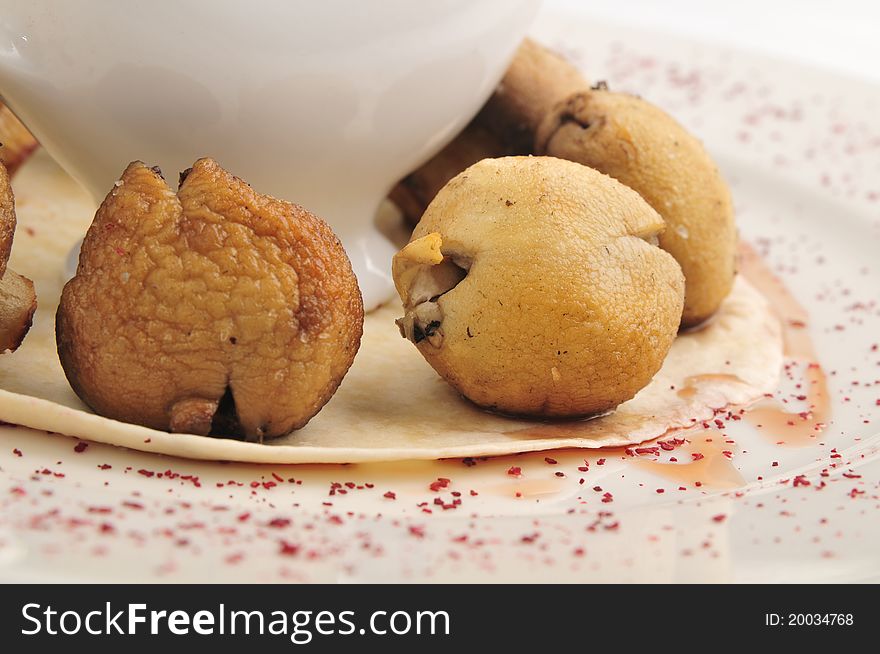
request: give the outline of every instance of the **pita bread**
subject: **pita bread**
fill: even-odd
[[[508,418],[482,411],[457,395],[428,365],[412,345],[400,337],[393,320],[402,314],[396,302],[368,314],[361,348],[352,367],[333,399],[305,428],[264,444],[184,434],[171,434],[102,418],[84,406],[69,387],[56,355],[53,318],[63,283],[66,256],[90,224],[95,205],[45,155],[39,154],[16,177],[20,229],[29,236],[20,238],[13,258],[17,269],[34,279],[40,301],[31,332],[18,352],[0,358],[0,420],[133,449],[191,458],[264,463],[330,463],[471,457],[563,448],[595,448],[636,444],[712,417],[717,409],[749,403],[776,389],[783,358],[781,329],[766,300],[744,280],[740,278],[718,314],[703,329],[682,334],[675,342],[660,372],[638,395],[608,415],[585,421],[545,423]]]

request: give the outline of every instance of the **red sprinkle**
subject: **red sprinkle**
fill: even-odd
[[[429,485],[430,490],[437,492],[442,489],[448,487],[450,483],[450,479],[446,478],[439,478],[434,482]]]
[[[297,555],[300,549],[300,546],[296,544],[290,543],[282,539],[279,543],[280,547],[279,554],[286,556],[293,556]]]
[[[274,518],[268,522],[268,527],[279,528],[283,528],[289,526],[291,521],[287,518]]]

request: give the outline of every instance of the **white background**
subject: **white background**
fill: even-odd
[[[837,72],[880,81],[880,0],[732,0],[728,1],[666,0],[546,0],[545,10],[567,9],[594,16],[606,22],[613,22],[684,35],[694,39],[739,47],[786,59],[797,60]]]

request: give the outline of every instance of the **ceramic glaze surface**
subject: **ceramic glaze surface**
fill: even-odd
[[[343,241],[360,281],[368,309],[391,296],[390,259],[394,249],[372,226],[376,207],[395,181],[437,151],[467,123],[497,83],[537,9],[537,0],[444,0],[427,3],[398,0],[364,3],[342,0],[180,2],[120,3],[97,0],[60,3],[49,0],[7,0],[0,23],[0,94],[55,158],[99,203],[128,162],[137,159],[161,167],[170,183],[197,158],[209,155],[261,192],[297,202],[326,219]]]

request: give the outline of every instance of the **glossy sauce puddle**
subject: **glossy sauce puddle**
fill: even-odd
[[[744,417],[767,437],[780,444],[801,447],[815,444],[817,436],[822,433],[830,418],[831,408],[826,375],[821,366],[807,326],[809,314],[750,245],[744,244],[740,248],[740,271],[767,299],[783,326],[784,352],[789,362],[796,361],[806,365],[806,375],[801,388],[809,410],[798,412],[787,411],[775,400],[764,401],[749,409]]]

